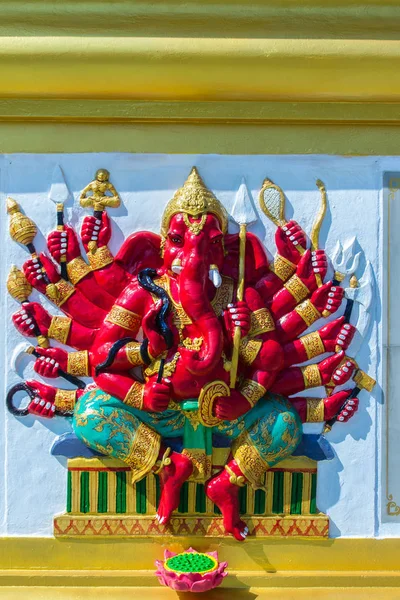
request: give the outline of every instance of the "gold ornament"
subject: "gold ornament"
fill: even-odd
[[[67,372],[72,375],[77,376],[89,376],[89,362],[88,351],[83,351],[72,352],[68,353],[67,366]]]
[[[249,337],[253,337],[275,330],[275,324],[270,312],[267,308],[261,308],[251,313],[251,324],[249,333]]]
[[[253,408],[257,403],[266,393],[266,388],[257,382],[249,379],[245,379],[239,388],[240,393],[246,398]]]
[[[51,284],[47,285],[46,290],[46,295],[60,308],[76,290],[70,283],[62,279],[61,279],[55,284]],[[55,287],[55,294],[53,294],[52,288]]]
[[[123,460],[132,470],[132,482],[133,484],[142,479],[145,475],[151,471],[157,460],[159,454],[161,442],[161,436],[154,430],[142,422],[136,431],[129,454]]]
[[[134,366],[140,365],[144,364],[143,361],[140,351],[141,343],[137,342],[129,342],[125,347],[126,351],[126,355],[129,362]]]
[[[28,217],[22,213],[18,203],[13,198],[7,197],[7,211],[10,216],[9,231],[12,239],[17,242],[27,246],[31,244],[37,232],[37,228],[34,222]]]
[[[169,456],[171,452],[171,448],[169,446],[165,451],[161,460],[162,461],[157,461],[157,467],[155,471],[154,472],[155,474],[159,474],[165,466],[169,466],[171,464],[171,460]]]
[[[313,388],[314,387],[318,387],[322,385],[322,380],[320,372],[317,364],[313,364],[301,368],[305,386],[305,389]]]
[[[261,488],[264,474],[268,470],[269,465],[261,456],[257,449],[254,445],[247,431],[245,431],[232,443],[232,454],[245,478],[247,479],[254,488]]]
[[[262,340],[252,340],[247,337],[241,339],[239,353],[241,359],[245,364],[249,366],[253,363],[257,356],[262,346]]]
[[[32,286],[27,280],[23,272],[14,265],[12,265],[10,271],[9,275],[7,279],[7,289],[11,296],[15,299],[20,303],[27,302],[30,295],[32,291]]]
[[[319,312],[309,299],[307,299],[297,306],[295,310],[308,326],[312,324],[322,316]]]
[[[300,340],[304,347],[307,355],[307,359],[311,359],[324,353],[325,351],[324,345],[321,338],[320,334],[316,331],[306,335],[300,338]]]
[[[51,321],[50,326],[48,330],[48,337],[61,343],[66,344],[68,337],[72,321],[70,318],[62,316],[54,316]]]
[[[282,281],[286,281],[295,273],[296,269],[296,265],[281,255],[276,254],[274,260],[270,265],[270,270],[278,276]]]
[[[73,412],[76,401],[76,390],[68,390],[58,389],[55,396],[55,401],[54,403],[56,410],[62,413],[69,413]]]
[[[205,185],[196,168],[193,167],[187,179],[182,187],[178,189],[174,196],[167,205],[164,211],[161,224],[161,237],[166,238],[170,221],[175,214],[185,214],[195,218],[198,218],[209,213],[214,214],[220,222],[221,228],[224,234],[227,232],[228,224],[228,216],[227,212],[221,203],[209,189]],[[189,224],[192,226],[196,224]]]
[[[225,469],[228,473],[230,475],[229,479],[230,483],[239,487],[244,487],[246,484],[246,480],[244,476],[243,475],[239,476],[237,476],[231,468],[227,465],[225,465]]]
[[[93,271],[101,269],[110,264],[114,261],[114,257],[106,245],[101,247],[96,249],[94,253],[90,252],[87,256],[90,266]]]
[[[311,423],[324,421],[324,403],[323,399],[317,398],[307,398],[306,404],[307,408],[307,413],[306,422]]]
[[[130,331],[135,331],[140,328],[141,318],[139,315],[120,306],[114,305],[105,320]]]
[[[129,390],[127,394],[124,399],[124,403],[135,408],[140,409],[142,408],[143,404],[144,385],[139,382],[135,381]]]
[[[84,261],[82,257],[78,256],[67,264],[67,271],[69,279],[73,285],[77,284],[80,281],[88,274],[92,271],[91,267]]]
[[[296,301],[298,303],[305,299],[309,294],[309,290],[305,284],[301,280],[297,275],[293,275],[285,284],[284,287],[293,297]]]
[[[201,389],[198,400],[199,404],[199,416],[200,422],[205,426],[212,427],[217,425],[222,421],[213,415],[213,408],[214,402],[218,397],[225,396],[230,396],[230,389],[225,382],[221,380],[217,380],[209,383]]]

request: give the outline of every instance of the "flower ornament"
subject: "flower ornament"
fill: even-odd
[[[227,574],[226,570],[227,562],[218,562],[218,552],[199,553],[192,548],[188,548],[190,549],[178,554],[165,549],[164,555],[164,561],[155,561],[157,568],[156,574],[160,583],[177,591],[182,591],[201,592],[208,591],[220,585],[223,579]]]

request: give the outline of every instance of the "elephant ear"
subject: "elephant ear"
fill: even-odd
[[[121,246],[115,258],[115,262],[128,272],[134,276],[143,269],[148,268],[157,269],[162,266],[162,259],[160,255],[160,249],[161,237],[155,233],[143,231],[129,235]]]
[[[245,272],[245,282],[247,286],[255,285],[260,279],[268,274],[269,270],[269,263],[265,249],[258,237],[248,231],[246,234],[246,249]],[[224,263],[223,274],[232,278],[236,281],[238,280],[239,260],[239,234],[229,234],[225,236],[225,248],[227,255]]]

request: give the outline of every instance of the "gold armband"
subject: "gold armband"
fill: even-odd
[[[78,256],[67,264],[67,271],[70,282],[74,285],[76,284],[88,274],[92,271],[91,267],[84,261],[82,257]]]
[[[124,403],[130,406],[138,409],[142,409],[143,404],[144,384],[138,382],[134,382],[124,399]]]
[[[127,360],[134,366],[140,365],[144,364],[140,351],[141,343],[137,342],[130,342],[125,346],[126,350]]]
[[[248,336],[250,337],[254,337],[261,334],[275,330],[275,324],[270,312],[267,308],[261,308],[251,313],[251,323],[250,330]]]
[[[322,384],[322,380],[318,365],[313,364],[301,368],[305,386],[305,389],[321,386]]]
[[[298,304],[305,299],[309,294],[309,290],[305,284],[301,280],[297,275],[293,275],[285,284],[284,287],[293,297]]]
[[[281,255],[277,254],[274,259],[273,263],[271,263],[269,267],[271,271],[277,275],[282,281],[286,281],[295,273],[296,269],[296,265]]]
[[[308,359],[311,359],[321,354],[325,353],[325,348],[320,335],[317,331],[306,335],[300,338],[301,343],[302,343],[305,349]]]
[[[93,255],[90,251],[87,256],[92,270],[98,270],[110,264],[114,261],[114,257],[109,250],[107,246],[102,246],[96,250]]]
[[[295,310],[299,315],[303,319],[308,327],[322,316],[309,299],[307,299],[296,307]]]
[[[46,290],[46,295],[53,301],[56,306],[61,307],[72,294],[76,291],[74,287],[68,282],[61,278],[56,284],[51,284],[47,285]],[[56,289],[56,296],[54,297],[51,289],[48,289],[54,286]]]
[[[324,416],[325,408],[323,399],[315,398],[307,398],[307,411],[306,422],[311,423],[320,422],[324,421]]]
[[[72,375],[79,376],[89,376],[89,362],[88,351],[83,351],[72,352],[68,353],[67,368],[67,372]]]
[[[256,340],[248,339],[248,337],[243,337],[240,342],[239,353],[241,359],[245,364],[249,366],[253,363],[257,356],[261,348],[262,344],[262,340]]]
[[[112,323],[121,327],[128,330],[136,330],[140,327],[141,321],[141,317],[135,313],[118,305],[114,305],[105,320],[106,321]]]
[[[257,402],[266,394],[266,388],[257,382],[249,379],[245,379],[241,385],[239,389],[240,393],[246,398],[253,408]]]
[[[56,410],[63,413],[69,412],[73,412],[76,401],[76,390],[68,390],[58,389],[55,396],[55,400],[54,405]]]
[[[64,316],[53,316],[48,331],[48,337],[61,343],[66,344],[71,326],[72,319]]]

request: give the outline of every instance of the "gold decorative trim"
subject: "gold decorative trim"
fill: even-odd
[[[324,417],[325,407],[323,399],[313,398],[307,398],[306,404],[307,408],[307,413],[306,422],[311,423],[320,422],[324,422]]]
[[[284,285],[284,287],[293,297],[297,301],[295,302],[299,303],[305,299],[306,299],[309,294],[309,290],[307,287],[295,273]]]
[[[141,344],[140,342],[129,342],[125,347],[126,351],[126,355],[128,360],[133,366],[142,365],[144,364],[141,354],[140,350]]]
[[[107,246],[103,246],[96,249],[95,253],[88,252],[87,256],[90,266],[92,270],[97,270],[101,269],[110,264],[114,261],[114,257],[110,251]]]
[[[271,272],[275,273],[282,281],[286,281],[295,273],[296,269],[296,265],[284,257],[278,254],[276,254],[273,261],[269,266]]]
[[[164,362],[163,375],[164,377],[168,377],[172,376],[175,371],[177,363],[180,357],[180,353],[176,352],[172,359],[168,362]],[[155,374],[158,373],[161,365],[161,358],[157,359],[148,366],[145,371],[145,376],[150,377]]]
[[[77,284],[82,279],[93,270],[91,268],[80,256],[67,263],[67,271],[69,279],[73,285]]]
[[[67,372],[72,375],[77,376],[89,376],[89,360],[88,351],[83,351],[72,352],[68,353],[67,368]]]
[[[318,331],[315,331],[300,338],[300,340],[303,345],[307,355],[307,359],[311,359],[324,353],[325,353],[325,348],[322,340],[320,335]]]
[[[267,308],[261,308],[251,313],[251,323],[250,330],[248,336],[252,337],[275,330],[275,324],[270,312]]]
[[[247,337],[241,339],[239,350],[239,354],[242,362],[249,366],[253,363],[257,356],[262,346],[262,340],[252,340]]]
[[[171,448],[169,446],[165,451],[161,460],[157,462],[157,467],[155,471],[154,470],[154,474],[159,474],[164,467],[167,466],[171,464],[171,458],[169,458],[169,456],[171,452]]]
[[[313,364],[303,367],[301,367],[301,371],[304,379],[305,389],[321,386],[322,384],[322,380],[318,365]]]
[[[72,322],[71,318],[63,316],[53,316],[48,331],[48,337],[61,343],[66,345]]]
[[[262,398],[266,393],[266,388],[257,382],[249,379],[245,379],[239,388],[240,393],[246,398],[252,407],[256,405],[260,398]]]
[[[141,316],[123,307],[116,305],[114,305],[104,321],[112,323],[125,329],[131,331],[136,331],[139,329],[141,322]]]
[[[50,299],[60,308],[76,290],[70,283],[62,279],[61,279],[54,285],[57,290],[57,294],[55,298]],[[47,290],[50,286],[47,286],[46,291],[46,295],[48,295]],[[49,284],[52,285],[54,284]]]
[[[189,479],[192,481],[204,482],[211,476],[212,472],[212,457],[206,454],[204,450],[200,449],[186,448],[182,450],[182,454],[188,457],[191,461],[193,465],[193,471]]]
[[[294,309],[299,315],[303,319],[308,327],[322,316],[309,299],[307,299],[300,304]]]
[[[135,381],[129,390],[124,399],[124,403],[128,405],[138,409],[142,409],[143,404],[144,384]]]
[[[185,224],[190,231],[196,236],[200,234],[205,224],[207,218],[207,214],[203,214],[200,219],[200,221],[191,222],[188,215],[185,212],[183,216]]]
[[[76,390],[69,390],[57,389],[55,397],[54,405],[57,411],[62,412],[73,412],[74,407],[76,402]]]
[[[122,460],[132,469],[132,484],[140,481],[154,466],[157,460],[159,454],[161,442],[161,436],[156,432],[145,424],[141,423],[136,432],[129,455]]]
[[[247,431],[245,431],[232,443],[232,454],[243,474],[254,488],[258,488],[262,487],[262,480],[263,476],[270,466],[263,460],[258,451],[253,444]]]
[[[230,483],[239,487],[244,487],[246,484],[246,480],[244,476],[243,475],[237,476],[234,472],[229,466],[230,465],[226,464],[225,469],[228,473],[230,475],[229,479]]]
[[[218,425],[222,421],[213,415],[213,405],[216,398],[223,396],[230,396],[230,389],[224,381],[220,380],[216,380],[205,385],[200,392],[198,402],[198,411],[200,422],[204,425],[210,427]]]

